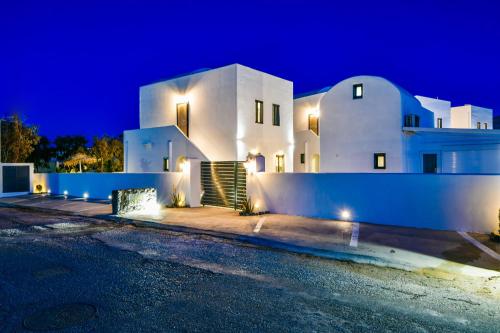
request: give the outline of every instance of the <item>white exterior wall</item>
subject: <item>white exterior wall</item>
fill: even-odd
[[[266,171],[275,171],[276,154],[285,154],[285,171],[289,172],[293,171],[293,83],[279,78],[238,64],[223,67],[141,87],[140,92],[140,129],[176,125],[176,105],[180,102],[189,102],[189,139],[209,161],[245,161],[249,152],[259,152],[266,157]],[[264,101],[264,124],[255,123],[255,100]],[[272,126],[272,104],[280,104],[280,126]],[[165,141],[170,139],[163,131],[162,138],[155,138],[148,134],[143,134],[152,141]],[[138,169],[128,167],[128,173]],[[141,161],[145,156],[135,156]],[[162,171],[156,167],[150,171]],[[141,165],[140,171],[146,171]],[[147,154],[153,156],[155,152]]]
[[[479,107],[468,104],[463,106],[453,107],[451,109],[451,122],[452,128],[462,128],[477,129],[477,122],[481,122],[481,129],[485,129],[485,124],[487,124],[487,129],[493,129],[493,110],[491,109]]]
[[[124,131],[124,171],[128,173],[163,172],[163,159],[169,156],[170,171],[181,171],[178,161],[181,156],[190,159],[207,160],[203,153],[189,140],[185,136],[176,126],[161,127]]]
[[[380,77],[360,76],[347,79],[334,86],[320,101],[320,114],[321,128],[320,132],[321,172],[406,172],[407,168],[402,136],[403,118],[405,114],[411,114],[420,115],[420,127],[433,127],[433,117],[432,112],[422,108],[420,104],[414,97],[390,82]],[[386,169],[374,169],[374,153],[386,153]],[[363,83],[363,99],[353,99],[353,85]]]
[[[189,138],[203,153],[209,160],[236,160],[236,147],[234,139],[236,135],[236,65],[232,65],[144,86],[140,88],[140,129],[147,128],[177,125],[177,115],[176,111],[177,103],[189,102]]]
[[[449,101],[432,98],[421,96],[415,96],[416,99],[420,101],[421,105],[426,109],[432,111],[434,115],[434,127],[438,129],[438,118],[442,118],[442,128],[451,128],[451,102]]]
[[[325,93],[320,93],[311,95],[295,99],[293,108],[295,142],[294,163],[294,172],[313,172],[313,156],[320,155],[320,136],[309,130],[309,125],[308,120],[309,114],[319,114],[319,102]],[[305,164],[300,162],[300,154],[305,154]],[[321,126],[321,118],[320,120],[320,128]]]
[[[405,131],[405,138],[408,172],[419,173],[423,172],[423,154],[428,153],[432,153],[437,155],[437,173],[487,174],[500,174],[500,131],[489,131],[469,129],[414,129],[409,131]]]
[[[490,232],[498,227],[498,214],[500,198],[500,176],[496,175],[395,174],[309,174],[305,173],[283,174],[274,174],[259,173],[248,176],[247,191],[253,202],[258,203],[261,210],[268,210],[272,213],[288,214],[331,219],[341,219],[341,211],[345,209],[350,210],[353,221],[423,228],[483,232]]]
[[[293,83],[289,81],[237,64],[237,130],[236,137],[232,138],[237,140],[237,160],[245,161],[249,152],[258,152],[265,156],[266,171],[273,173],[276,169],[276,154],[285,154],[285,172],[293,172],[293,154],[294,144],[293,121]],[[264,104],[264,120],[262,125],[255,122],[255,100],[261,100]],[[280,126],[273,126],[272,119],[272,104],[280,104]]]

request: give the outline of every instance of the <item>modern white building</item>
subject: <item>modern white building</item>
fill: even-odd
[[[334,86],[304,96],[296,96],[294,103],[294,125],[296,148],[294,159],[294,171],[300,172],[325,172],[426,173],[500,173],[500,131],[492,131],[492,110],[468,105],[452,108],[450,102],[421,96],[414,96],[397,85],[383,78],[371,76],[357,76],[345,80]]]
[[[155,172],[180,170],[183,159],[190,158],[213,161],[246,161],[248,154],[260,154],[264,156],[266,172],[293,172],[294,135],[293,128],[293,83],[289,81],[237,64],[219,68],[203,70],[140,87],[140,129],[124,132],[125,172]]]

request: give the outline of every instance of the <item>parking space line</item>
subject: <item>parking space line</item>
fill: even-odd
[[[261,217],[258,222],[253,231],[254,233],[258,233],[260,230],[265,220],[265,217]]]
[[[352,231],[351,238],[349,246],[353,247],[357,247],[358,246],[359,230],[359,223],[354,222],[352,225]]]
[[[500,254],[497,253],[491,249],[481,243],[475,239],[465,232],[456,232],[459,234],[465,239],[478,248],[493,258],[500,261]]]

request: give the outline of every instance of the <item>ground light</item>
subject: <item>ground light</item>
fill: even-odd
[[[63,193],[64,196],[68,196],[68,191],[66,190],[64,190]]]
[[[112,200],[112,195],[108,195],[108,200]]]
[[[51,195],[49,194],[51,194],[51,190],[49,189],[47,190],[47,194]]]
[[[351,218],[351,212],[349,210],[345,209],[343,209],[340,213],[341,218],[344,220],[350,220]]]
[[[87,192],[83,193],[83,197],[84,199],[88,199],[89,198],[89,194],[90,193]]]

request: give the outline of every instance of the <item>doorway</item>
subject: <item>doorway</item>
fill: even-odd
[[[437,173],[437,154],[423,154],[423,173]]]

